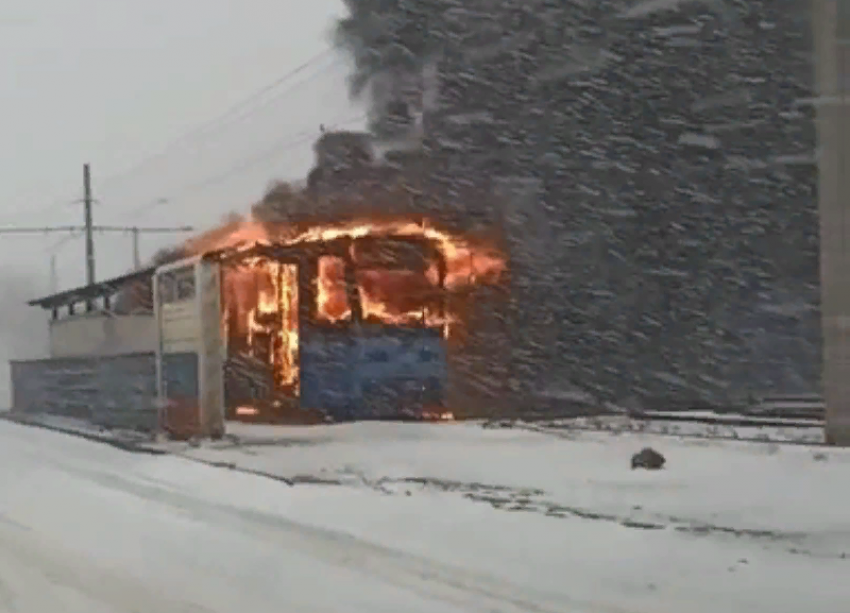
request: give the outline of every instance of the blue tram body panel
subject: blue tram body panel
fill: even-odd
[[[350,330],[312,330],[302,341],[300,349],[300,405],[310,408],[320,408],[337,420],[418,417],[425,410],[444,407],[447,376],[447,359],[445,342],[439,330],[396,328],[364,325],[359,335]]]

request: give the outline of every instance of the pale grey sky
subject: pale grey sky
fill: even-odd
[[[165,155],[121,177],[120,172],[155,154],[196,125],[219,116],[235,104],[327,49],[333,19],[344,12],[340,0],[147,0],[143,3],[112,0],[29,0],[0,7],[0,97],[2,101],[0,163],[0,226],[81,224],[82,206],[72,202],[82,195],[82,164],[91,162],[95,195],[101,202],[94,209],[95,223],[151,225],[189,224],[208,228],[231,210],[246,211],[273,178],[303,178],[312,163],[312,142],[320,124],[362,127],[362,110],[348,101],[346,91],[347,60],[333,51],[269,94],[266,99],[207,134],[168,150]],[[30,270],[39,286],[46,292],[50,249],[62,236],[0,236],[0,267]],[[97,273],[99,280],[125,272],[131,264],[130,236],[96,235]],[[78,285],[84,281],[83,241],[76,237],[57,250],[61,289]],[[147,236],[142,239],[143,258],[176,237]],[[167,197],[171,203],[151,210],[148,204]],[[205,187],[196,186],[213,177],[221,178]]]

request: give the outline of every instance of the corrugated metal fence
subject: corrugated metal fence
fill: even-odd
[[[28,414],[49,414],[83,419],[99,426],[153,431],[157,426],[155,353],[135,353],[118,356],[58,358],[10,362],[13,412]]]

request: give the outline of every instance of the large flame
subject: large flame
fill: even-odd
[[[506,268],[504,257],[497,250],[426,223],[407,220],[369,221],[312,225],[306,228],[244,220],[234,221],[190,240],[184,247],[193,254],[257,243],[283,243],[292,245],[323,242],[341,238],[373,238],[378,246],[402,238],[426,241],[438,250],[445,263],[444,284],[440,287],[438,262],[421,251],[421,263],[414,257],[404,266],[384,266],[366,253],[352,253],[356,267],[354,275],[365,321],[396,325],[422,324],[442,328],[449,337],[454,328],[463,323],[460,314],[440,307],[446,297],[478,285],[497,282]],[[226,269],[223,282],[224,329],[228,340],[238,350],[273,366],[277,385],[297,387],[298,302],[296,266],[255,258]],[[320,257],[316,282],[318,317],[328,322],[342,322],[351,317],[344,263],[339,257]]]

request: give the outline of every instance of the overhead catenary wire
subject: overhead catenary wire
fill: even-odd
[[[147,202],[131,210],[128,214],[130,219],[136,218],[143,213],[148,214],[159,207],[172,201],[177,198],[217,185],[252,168],[258,164],[282,154],[300,145],[313,141],[317,136],[317,130],[310,130],[300,132],[275,141],[273,145],[239,160],[233,165],[221,172],[184,186],[172,191],[168,197],[160,198],[153,202]],[[327,126],[330,130],[352,125],[363,121],[366,117],[365,113],[357,116],[341,120]]]
[[[222,127],[236,123],[250,116],[256,111],[269,105],[272,101],[277,100],[291,92],[296,87],[302,85],[319,76],[334,65],[325,66],[317,72],[270,98],[253,111],[249,110],[252,105],[262,100],[269,94],[311,68],[320,65],[322,61],[333,57],[334,47],[328,47],[315,54],[294,68],[289,70],[237,102],[218,115],[193,126],[167,143],[163,149],[155,153],[147,155],[127,168],[107,176],[100,181],[100,189],[103,190],[104,186],[129,176],[156,161],[163,159],[178,146],[211,134]],[[37,209],[29,214],[42,215],[51,212],[64,205],[77,202],[77,198],[55,200],[46,206]],[[68,240],[64,240],[59,243],[64,244]]]
[[[186,185],[174,191],[167,197],[162,197],[131,210],[129,214],[148,213],[176,198],[217,185],[252,168],[258,164],[315,139],[322,130],[314,129],[299,132],[278,140],[271,146],[241,159],[223,171]],[[252,109],[248,108],[253,103],[262,100],[263,96],[299,72],[303,72],[329,54],[331,50],[326,50],[244,100],[239,104],[233,106],[213,120],[204,123],[171,141],[172,148],[178,143],[211,134],[216,126],[230,125],[248,117],[259,109],[280,98],[293,89],[300,86],[318,76],[322,73],[316,72],[273,97],[266,100]],[[48,247],[47,252],[54,256],[60,249],[73,240],[82,236],[83,232],[71,228],[67,236]],[[366,120],[366,115],[362,113],[356,116],[342,119],[327,125],[327,129],[334,130]],[[147,158],[133,167],[140,168],[146,163],[167,154],[167,149]],[[98,226],[94,232],[113,231],[125,228]],[[124,175],[129,174],[129,170],[119,174]],[[113,180],[120,175],[112,175]]]
[[[133,173],[153,162],[161,159],[179,145],[197,140],[212,133],[221,128],[235,123],[250,116],[260,108],[266,107],[271,101],[278,100],[283,96],[291,92],[295,87],[289,87],[267,100],[259,106],[245,112],[253,104],[262,100],[265,96],[325,59],[332,56],[333,48],[327,48],[313,56],[295,68],[250,94],[227,109],[222,113],[210,119],[195,125],[185,132],[170,140],[161,151],[144,157],[127,168],[104,178],[100,183],[101,187]],[[323,71],[319,71],[305,81],[309,81],[320,75]],[[295,84],[296,87],[302,85],[303,81]],[[326,66],[324,71],[330,67]]]
[[[179,188],[166,198],[161,197],[151,202],[147,202],[131,210],[128,218],[132,219],[142,212],[148,213],[170,202],[175,198],[208,188],[220,183],[249,169],[261,162],[286,152],[302,144],[309,142],[317,136],[317,130],[305,130],[288,136],[275,142],[272,146],[240,160],[234,165],[224,171],[207,177]],[[67,244],[83,235],[83,231],[71,231],[68,236],[64,237],[44,250],[49,254],[54,254]],[[366,114],[360,114],[353,117],[339,120],[327,126],[328,129],[337,129],[356,124],[366,119]]]
[[[52,201],[46,206],[38,208],[34,211],[26,209],[17,212],[27,212],[25,213],[30,216],[37,215],[35,216],[46,214],[55,211],[61,207],[81,203],[81,198],[70,199],[66,198],[61,199],[56,199]],[[5,219],[10,220],[14,218],[14,216]]]
[[[47,254],[55,254],[65,245],[75,239],[83,236],[85,229],[81,226],[70,226],[38,227],[18,227],[0,228],[0,234],[44,234],[67,233],[64,237],[45,249]],[[91,230],[96,233],[121,233],[125,234],[142,233],[182,233],[195,231],[192,226],[160,227],[121,226],[107,225],[94,225]]]
[[[274,145],[240,160],[234,165],[223,171],[179,188],[166,198],[161,197],[151,202],[147,202],[131,210],[129,214],[131,219],[139,213],[148,213],[172,201],[176,198],[209,188],[243,172],[268,159],[286,152],[302,144],[309,142],[317,136],[316,130],[305,130],[276,141]],[[73,231],[44,250],[49,254],[55,254],[63,247],[72,241],[83,236],[83,231]],[[337,129],[356,124],[366,119],[365,113],[338,121],[328,125],[327,129]]]
[[[285,97],[318,78],[324,75],[333,67],[339,65],[338,60],[326,65],[319,67],[319,70],[314,71],[302,79],[295,81],[285,88],[279,91],[275,92],[274,96],[266,98],[242,113],[235,114],[228,119],[224,118],[209,130],[198,136],[198,140],[215,134],[221,130],[239,123],[251,117],[260,111],[279,101]],[[191,142],[197,139],[191,139],[186,142]]]
[[[339,62],[322,62],[332,57],[333,49],[328,48],[251,94],[212,119],[202,122],[168,142],[164,149],[143,158],[131,166],[100,181],[100,190],[106,184],[124,178],[154,162],[164,158],[180,145],[201,142],[222,129],[245,120],[330,70]],[[239,160],[233,165],[223,171],[180,188],[166,198],[161,197],[152,203],[146,203],[133,212],[148,212],[178,197],[214,186],[246,171],[260,163],[314,140],[321,130],[315,129],[300,132],[276,141],[273,145]],[[56,274],[56,255],[60,249],[75,239],[84,236],[85,232],[78,226],[60,226],[46,233],[65,231],[69,234],[46,249],[51,256],[51,284],[59,286]],[[364,121],[365,113],[329,124],[329,130]],[[91,229],[98,233],[120,231],[130,233],[132,226],[96,226]],[[37,212],[44,214],[64,204],[81,201],[76,199],[55,201]],[[27,228],[10,229],[5,234],[41,232],[44,228],[31,226]],[[138,246],[134,249],[136,265],[138,266]],[[136,226],[134,240],[140,229]],[[299,75],[304,75],[303,79],[294,79]],[[289,83],[289,87],[281,87]],[[4,233],[0,227],[0,234]]]
[[[67,225],[63,226],[30,226],[0,227],[0,234],[31,234],[70,233],[77,233],[85,231],[85,227],[76,225]],[[187,232],[193,230],[192,226],[169,227],[146,227],[126,226],[104,225],[92,225],[92,231],[101,233],[106,232],[115,232],[128,233],[135,232],[150,233]]]

